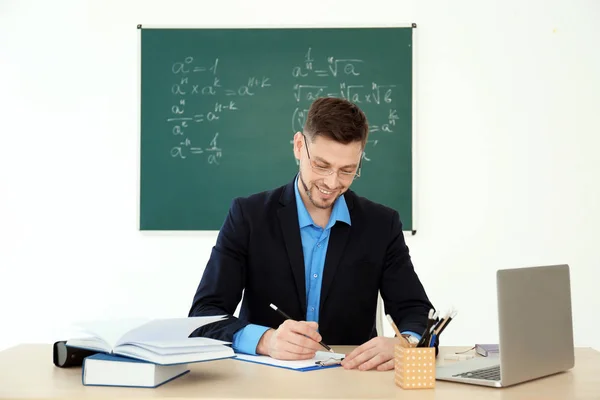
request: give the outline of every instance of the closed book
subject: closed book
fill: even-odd
[[[82,369],[82,381],[85,386],[116,386],[150,388],[155,388],[178,377],[183,375],[189,371],[187,364],[180,364],[163,366],[148,362],[129,358],[101,353],[86,357],[83,362]]]
[[[235,353],[228,342],[202,337],[188,337],[191,333],[201,326],[222,320],[222,316],[214,317],[198,317],[163,319],[148,320],[128,319],[119,319],[104,321],[95,321],[78,324],[88,336],[68,340],[66,345],[71,347],[80,348],[147,361],[151,363],[162,365],[184,364],[189,363],[235,357]]]

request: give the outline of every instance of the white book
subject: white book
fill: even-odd
[[[84,385],[103,386],[120,386],[133,387],[154,388],[172,380],[189,372],[188,364],[181,364],[166,366],[157,365],[149,362],[101,353],[99,353],[85,358],[82,367],[82,382]]]
[[[188,363],[234,357],[233,349],[228,346],[229,342],[200,337],[189,337],[197,328],[222,320],[225,316],[201,317],[177,318],[148,320],[138,319],[122,319],[86,322],[77,325],[89,336],[67,340],[66,346],[75,347],[142,360],[161,365],[169,365],[183,363]]]

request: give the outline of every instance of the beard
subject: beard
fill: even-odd
[[[318,183],[312,182],[314,181],[309,182],[310,186],[307,185],[302,176],[301,171],[299,174],[299,178],[305,192],[310,202],[316,207],[320,209],[327,209],[332,208],[336,201],[343,193],[343,187],[334,188],[330,188],[326,186],[323,182]],[[327,191],[332,193],[331,198],[323,198],[328,196],[324,194],[318,189],[320,188]],[[334,196],[333,195],[336,191],[340,193]]]

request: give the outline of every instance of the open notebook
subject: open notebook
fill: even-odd
[[[236,353],[236,360],[251,362],[299,371],[309,371],[335,367],[340,366],[340,362],[344,359],[345,354],[327,352],[325,351],[317,351],[314,358],[307,360],[300,360],[288,361],[275,359],[267,356],[257,355],[257,356],[240,353]]]

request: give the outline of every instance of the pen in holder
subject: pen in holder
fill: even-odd
[[[405,347],[398,344],[395,345],[394,358],[395,371],[394,380],[397,385],[404,389],[420,389],[435,388],[435,378],[436,364],[434,347]]]

